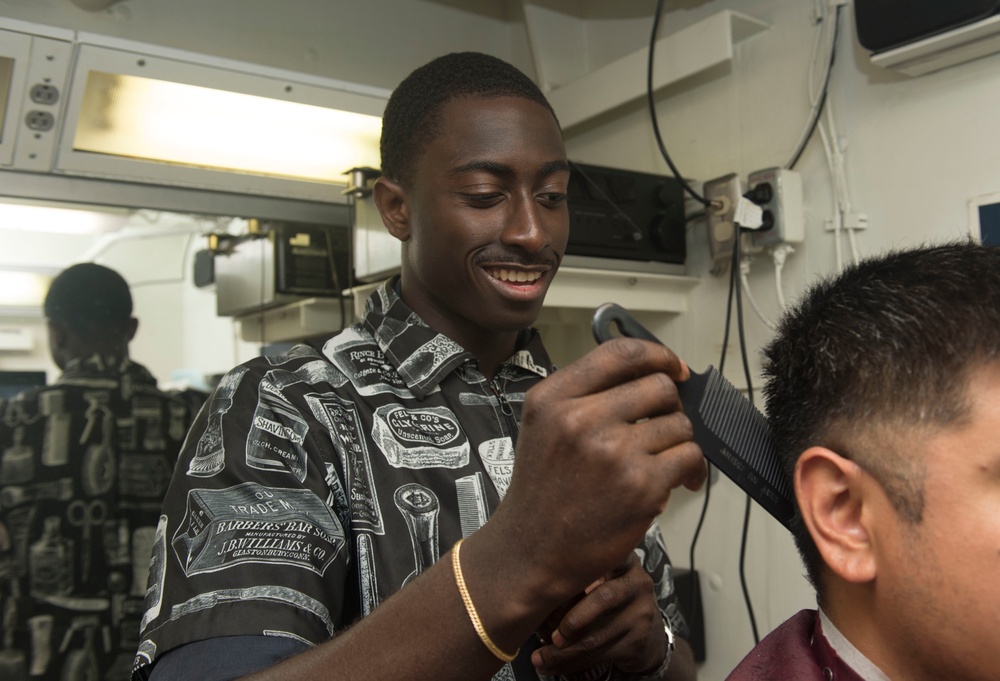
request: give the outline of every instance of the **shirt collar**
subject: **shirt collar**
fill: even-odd
[[[389,363],[394,367],[407,386],[417,397],[422,398],[434,390],[447,375],[466,362],[475,362],[474,355],[449,338],[433,330],[412,310],[403,301],[397,292],[398,276],[383,283],[368,299],[362,324],[370,332]],[[503,363],[500,371],[525,370],[545,378],[553,369],[536,330],[530,329],[522,335],[518,351]]]
[[[859,676],[867,681],[891,681],[888,677],[870,660],[849,641],[837,628],[820,607],[819,612],[819,633],[827,640],[834,653]]]

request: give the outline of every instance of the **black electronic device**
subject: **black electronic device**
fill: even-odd
[[[707,658],[703,607],[700,584],[700,576],[698,571],[674,566],[672,570],[672,574],[676,592],[676,602],[688,625],[689,631],[688,642],[692,650],[696,662],[704,662]]]
[[[748,494],[783,525],[789,527],[796,509],[793,491],[784,474],[782,463],[775,449],[769,425],[761,412],[713,367],[702,373],[691,371],[689,379],[676,385],[686,414],[693,425],[694,439],[707,459]],[[621,335],[661,342],[619,305],[608,302],[597,309],[592,322],[592,331],[598,344],[614,337],[612,325],[617,327]]]
[[[217,292],[217,313],[221,316],[235,316],[307,298],[322,297],[337,297],[350,286],[350,271],[351,235],[349,229],[339,226],[273,221],[254,221],[257,229],[246,235],[221,241],[213,260],[213,275]]]
[[[854,0],[854,13],[859,43],[864,47],[874,52],[885,51],[988,18],[1000,12],[1000,0],[950,0],[946,3],[939,0]]]
[[[673,177],[570,162],[571,172],[567,198],[570,220],[570,230],[566,254],[573,255],[679,264],[684,264],[686,256],[686,224],[683,189],[679,181]]]

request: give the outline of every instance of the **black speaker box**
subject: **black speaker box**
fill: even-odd
[[[874,52],[881,52],[982,20],[1000,12],[1000,0],[854,0],[854,12],[859,42],[865,48]]]

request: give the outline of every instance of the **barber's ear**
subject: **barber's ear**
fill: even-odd
[[[373,198],[381,216],[383,222],[389,233],[401,241],[407,241],[410,237],[409,203],[406,190],[398,183],[381,176],[375,183],[373,189]]]
[[[869,524],[872,518],[872,487],[859,466],[831,450],[821,447],[811,447],[798,458],[794,474],[795,493],[806,525],[827,567],[845,581],[853,583],[871,582],[877,574],[877,562]]]
[[[47,331],[50,347],[54,349],[62,349],[66,347],[69,342],[70,331],[68,326],[62,322],[51,320],[46,320]]]

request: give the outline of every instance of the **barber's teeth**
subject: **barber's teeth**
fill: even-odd
[[[502,281],[516,282],[518,283],[533,282],[540,278],[541,273],[532,271],[530,272],[516,270],[500,269],[492,271],[492,276]]]

